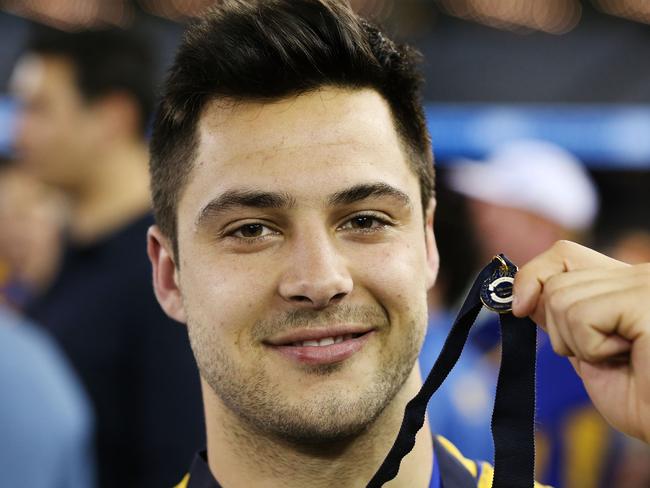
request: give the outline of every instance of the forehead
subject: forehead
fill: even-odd
[[[314,199],[337,190],[342,185],[348,186],[366,181],[383,181],[406,191],[419,191],[416,177],[408,165],[401,141],[396,131],[388,104],[375,90],[353,90],[328,87],[287,99],[271,103],[231,103],[220,101],[213,102],[207,106],[198,124],[199,143],[192,174],[178,208],[186,202],[197,208],[220,193],[235,188],[250,187],[287,192],[298,199]]]
[[[199,122],[200,144],[205,150],[217,146],[226,158],[239,159],[242,154],[259,151],[280,149],[292,145],[339,143],[343,139],[349,139],[351,143],[366,140],[370,143],[382,140],[389,144],[398,142],[388,105],[378,92],[370,89],[354,90],[330,87],[325,87],[311,92],[269,103],[257,102],[231,102],[220,100],[208,104]],[[267,147],[274,143],[277,147]],[[231,142],[238,142],[236,147]]]

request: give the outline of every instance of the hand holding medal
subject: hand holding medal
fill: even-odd
[[[514,285],[513,313],[520,317],[529,316],[549,333],[553,347],[558,354],[568,356],[584,384],[596,408],[615,428],[650,443],[650,264],[631,266],[574,243],[561,241],[522,267],[517,274]]]

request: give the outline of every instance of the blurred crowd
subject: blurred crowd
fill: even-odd
[[[429,329],[420,358],[423,371],[429,371],[441,349],[460,301],[478,270],[495,255],[502,252],[518,263],[525,263],[562,238],[594,246],[594,226],[602,205],[597,186],[581,161],[559,146],[540,140],[514,140],[496,148],[481,161],[461,159],[438,172],[438,206],[435,227],[441,265],[438,281],[430,294],[430,314]],[[536,476],[541,482],[560,487],[644,487],[650,485],[650,449],[612,430],[593,406],[579,378],[567,359],[555,355],[546,332],[538,331],[536,427]],[[492,459],[493,447],[490,436],[490,424],[500,357],[499,323],[495,314],[485,312],[480,315],[459,363],[429,404],[428,411],[432,429],[455,440],[471,457]],[[645,222],[645,212],[639,211],[638,226],[624,226],[609,235],[602,251],[632,265],[650,260],[650,235]]]
[[[20,105],[14,152],[0,163],[0,391],[0,471],[5,486],[54,487],[170,486],[179,481],[196,448],[205,443],[198,375],[183,326],[166,318],[155,300],[145,245],[146,230],[151,223],[147,165],[147,129],[155,99],[155,68],[147,41],[134,33],[118,30],[66,33],[38,27],[13,68],[9,90]],[[594,245],[593,228],[602,207],[597,186],[582,162],[561,147],[539,140],[511,140],[480,160],[464,159],[448,162],[438,170],[438,205],[435,226],[442,267],[436,285],[429,295],[430,323],[420,361],[425,375],[433,365],[465,291],[479,268],[501,251],[521,265],[560,238]],[[608,486],[638,488],[650,486],[650,450],[611,430],[598,415],[568,361],[553,354],[548,339],[540,331],[537,373],[537,479],[559,487],[592,488]],[[428,407],[432,430],[448,437],[469,457],[491,460],[493,453],[490,420],[499,361],[499,331],[493,315],[482,315],[458,365]],[[628,263],[650,262],[650,236],[645,209],[636,208],[637,224],[614,229],[599,250]]]
[[[0,174],[0,217],[3,227],[0,251],[4,308],[14,310],[3,316],[2,322],[29,322],[32,326],[2,327],[17,338],[1,342],[2,356],[13,362],[0,371],[0,384],[20,388],[3,406],[7,411],[0,425],[14,426],[24,417],[22,428],[0,433],[0,471],[9,486],[93,486],[94,478],[99,486],[170,486],[179,480],[195,449],[204,442],[199,380],[184,327],[168,319],[157,304],[151,285],[151,272],[144,239],[153,220],[150,210],[146,132],[154,101],[153,67],[148,45],[136,35],[116,30],[69,34],[39,28],[14,67],[10,90],[20,106],[15,145],[15,162],[5,162]],[[37,346],[53,350],[36,363],[37,349],[18,354],[17,349],[31,335],[47,335]],[[67,387],[52,391],[49,377],[42,375],[43,393],[37,402],[38,384],[28,380],[29,375],[38,377],[38,368],[50,373],[60,370],[58,381]],[[37,465],[51,466],[51,471],[29,469],[34,462],[32,447],[51,444]],[[68,417],[74,412],[48,408],[62,398],[89,415]],[[59,436],[67,442],[85,443],[70,447],[68,456],[54,442]],[[86,460],[66,466],[74,452],[84,452]],[[72,440],[63,430],[68,426],[77,432]],[[16,452],[15,446],[24,445],[22,452]],[[32,443],[25,432],[33,431]],[[38,429],[34,419],[45,425]]]

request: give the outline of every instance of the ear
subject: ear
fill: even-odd
[[[181,291],[179,285],[179,272],[174,260],[171,244],[167,238],[163,235],[158,226],[154,225],[148,229],[147,238],[147,252],[153,268],[153,284],[156,297],[162,308],[168,316],[182,323],[186,323],[186,315],[184,309]]]
[[[436,200],[432,196],[425,212],[425,237],[426,259],[427,263],[426,270],[426,281],[427,289],[430,289],[435,283],[439,268],[439,256],[434,235],[433,226],[434,215],[436,204]]]

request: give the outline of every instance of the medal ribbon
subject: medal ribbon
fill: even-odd
[[[527,318],[516,318],[510,312],[512,280],[503,280],[504,275],[512,279],[518,268],[501,254],[491,262],[480,272],[458,314],[438,358],[420,390],[406,406],[402,423],[395,442],[378,470],[368,484],[366,488],[378,488],[395,477],[398,473],[401,461],[414,447],[416,434],[423,425],[428,401],[444,381],[456,363],[466,342],[470,330],[483,304],[500,313],[502,354],[492,419],[492,432],[495,448],[493,488],[521,488],[534,486],[534,426],[535,392],[536,324]],[[497,285],[505,282],[506,286],[499,289]]]

